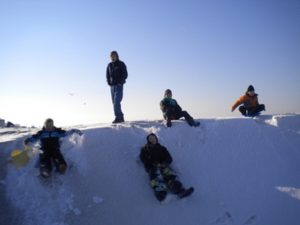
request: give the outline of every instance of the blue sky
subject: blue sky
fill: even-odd
[[[52,117],[58,126],[110,122],[114,119],[109,88],[106,83],[105,75],[106,67],[110,61],[109,54],[112,50],[118,50],[120,57],[127,65],[129,76],[124,88],[124,97],[122,105],[126,120],[158,119],[162,117],[159,107],[165,88],[173,89],[173,96],[183,108],[196,118],[234,116],[239,116],[238,112],[231,113],[230,109],[235,100],[244,93],[249,84],[254,85],[260,101],[266,105],[266,114],[289,113],[300,113],[300,1],[253,0],[143,1],[74,1],[60,0],[44,1],[14,0],[6,1],[0,0],[0,102],[1,106],[0,117],[23,125],[41,125],[46,118]]]

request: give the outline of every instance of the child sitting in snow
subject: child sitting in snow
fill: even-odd
[[[42,153],[40,154],[39,163],[40,171],[40,175],[45,178],[49,177],[51,175],[52,167],[52,161],[55,166],[57,171],[62,174],[67,170],[67,164],[63,156],[60,151],[60,138],[76,133],[82,135],[81,130],[73,129],[69,131],[66,131],[60,128],[56,128],[52,119],[47,119],[44,124],[44,127],[36,134],[29,138],[25,139],[24,143],[25,145],[37,143],[36,142],[40,141]]]
[[[182,183],[178,180],[176,175],[174,171],[169,167],[172,162],[172,158],[170,154],[166,148],[158,143],[158,137],[152,133],[147,136],[147,143],[141,150],[140,154],[140,158],[144,165],[146,171],[149,175],[150,179],[150,184],[154,191],[156,197],[159,201],[163,201],[167,195],[167,190],[168,190],[175,194],[180,198],[186,197],[192,193],[194,189],[192,187],[188,189],[183,188]]]
[[[258,101],[258,94],[256,94],[253,86],[251,85],[250,85],[247,90],[245,94],[238,99],[232,107],[232,113],[239,105],[243,104],[243,105],[239,107],[239,111],[245,116],[254,116],[258,114],[262,111],[265,111],[265,105],[263,104],[259,104]]]
[[[181,107],[178,105],[176,100],[172,98],[172,92],[169,88],[165,91],[164,98],[160,103],[160,107],[163,113],[164,120],[165,118],[167,122],[167,126],[170,127],[172,126],[171,120],[177,120],[181,118],[182,117],[184,117],[187,123],[191,126],[197,127],[201,124],[199,122],[195,122],[193,118],[189,115],[187,111],[183,111]]]

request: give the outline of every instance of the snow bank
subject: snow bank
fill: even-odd
[[[298,132],[296,133],[300,134],[300,116],[298,116],[295,114],[286,114],[284,115],[278,115],[272,116],[272,118],[271,119],[267,119],[266,122],[267,123],[281,129],[285,129],[291,131]]]
[[[218,225],[265,224],[280,225],[284,224],[298,225],[300,220],[299,212],[300,208],[299,192],[300,184],[299,170],[300,152],[299,115],[261,116],[255,119],[247,118],[221,118],[201,120],[200,128],[192,128],[182,121],[174,122],[172,128],[167,128],[160,123],[152,121],[136,121],[114,126],[106,124],[82,127],[84,136],[81,138],[75,135],[63,140],[62,151],[71,167],[67,174],[53,177],[49,182],[41,182],[36,167],[36,154],[27,166],[19,170],[9,165],[4,183],[8,200],[22,213],[24,225],[72,225],[83,224],[87,225],[100,224],[108,225],[123,224],[188,225],[201,224]],[[195,193],[187,199],[172,201],[164,205],[158,203],[149,187],[148,178],[142,166],[137,161],[141,145],[145,144],[145,136],[151,132],[156,133],[161,143],[168,148],[174,159],[173,165],[184,185],[195,187]],[[0,144],[7,152],[22,143],[20,138],[10,144]]]

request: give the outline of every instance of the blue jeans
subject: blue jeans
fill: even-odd
[[[112,100],[114,111],[115,117],[118,118],[123,118],[123,114],[121,108],[121,103],[123,96],[123,85],[112,85],[111,88],[111,94]]]

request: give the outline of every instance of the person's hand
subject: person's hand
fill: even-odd
[[[166,123],[167,127],[171,127],[172,125],[171,121],[167,121],[167,125]]]
[[[24,147],[28,146],[29,141],[27,140],[29,139],[25,139],[23,142]]]
[[[73,132],[81,136],[84,134],[80,131],[81,130],[76,129],[74,129]]]

